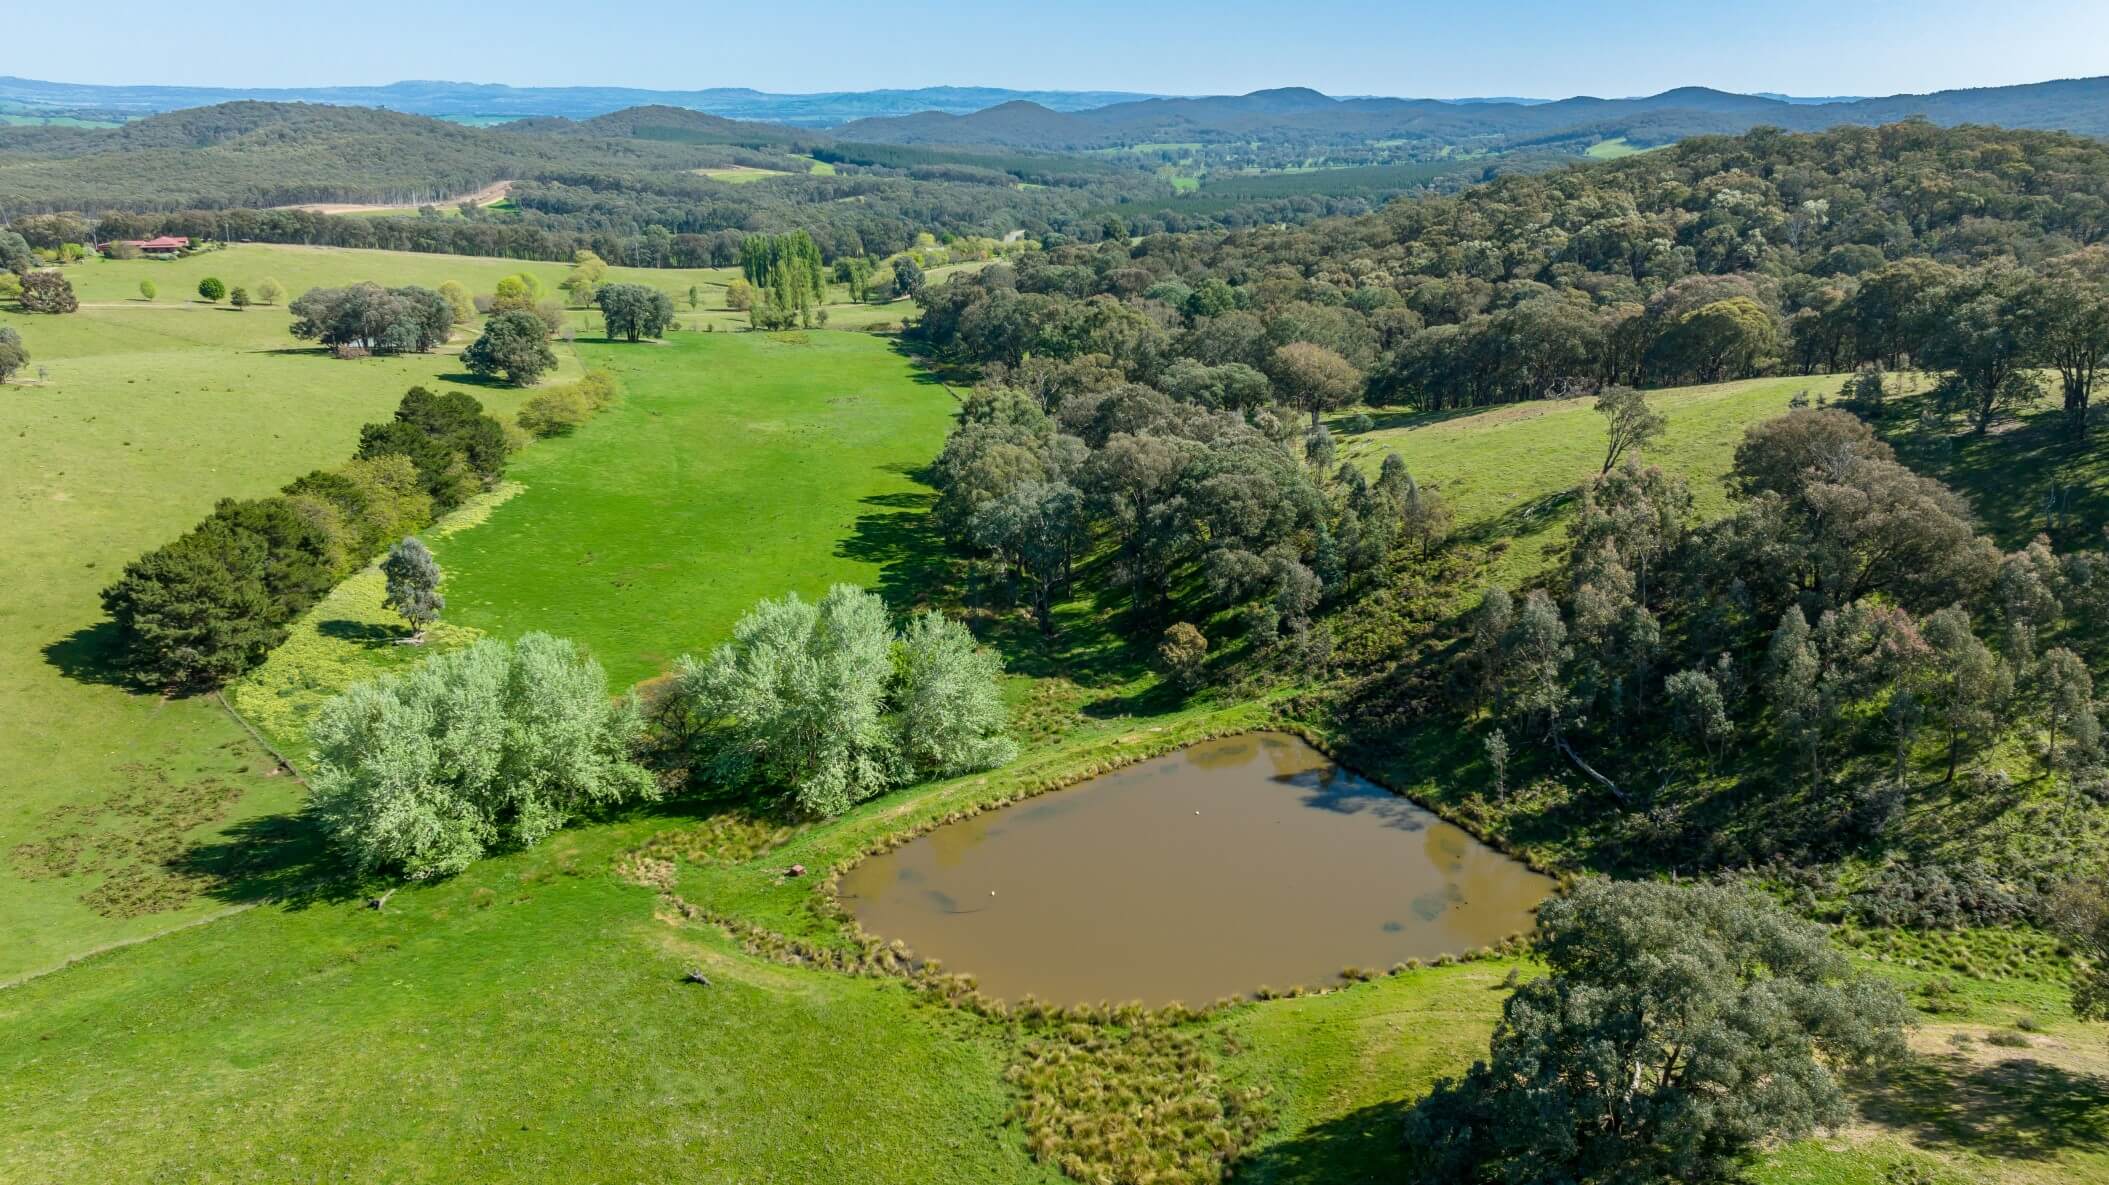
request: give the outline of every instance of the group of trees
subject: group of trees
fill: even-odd
[[[215,686],[248,670],[284,638],[291,624],[340,579],[500,476],[507,448],[503,428],[468,395],[412,388],[390,422],[366,425],[353,462],[299,478],[274,497],[243,501],[225,499],[192,531],[132,562],[101,597],[118,630],[117,660],[141,680],[167,687]],[[439,602],[413,593],[405,582],[398,603],[409,621],[421,628]]]
[[[890,788],[927,778],[953,776],[1006,763],[1016,751],[1005,733],[1009,716],[999,689],[1000,658],[978,646],[965,627],[929,610],[896,631],[882,599],[850,585],[837,585],[816,604],[793,595],[761,602],[735,625],[732,639],[701,660],[683,655],[659,717],[672,742],[683,748],[695,774],[709,784],[771,796],[799,814],[829,817]]]
[[[1829,408],[1798,410],[1751,428],[1734,454],[1731,513],[1700,525],[1682,480],[1629,458],[1584,488],[1567,565],[1550,588],[1487,591],[1469,643],[1469,698],[1508,739],[1525,738],[1554,762],[1570,764],[1623,802],[1637,783],[1651,787],[1655,815],[1634,840],[1700,864],[1741,865],[1783,855],[1834,855],[1884,836],[1917,787],[1946,784],[1981,750],[2016,731],[2031,741],[2042,769],[2085,781],[2103,756],[2090,666],[2109,654],[2109,553],[2055,553],[2044,539],[2005,555],[1976,531],[1963,500],[1936,481],[1912,472],[1853,414]],[[1745,823],[1732,837],[1680,817],[1729,772]],[[2083,854],[2039,852],[2028,874],[2034,890],[2094,867]],[[1783,808],[1760,827],[1770,801]]]
[[[751,236],[741,244],[740,262],[742,277],[751,289],[748,312],[755,329],[783,329],[797,326],[812,327],[816,310],[824,303],[828,273],[823,264],[820,248],[804,230],[784,234]]]
[[[1241,362],[1210,365],[1183,359],[1155,373],[1155,385],[1133,380],[1112,353],[1092,353],[1062,361],[1032,356],[1013,366],[992,363],[933,467],[939,525],[956,544],[993,560],[1005,593],[1029,605],[1042,631],[1054,630],[1053,606],[1070,595],[1084,560],[1104,554],[1108,573],[1125,589],[1135,627],[1207,620],[1228,609],[1247,637],[1262,646],[1286,641],[1286,654],[1308,660],[1323,655],[1326,634],[1311,628],[1320,610],[1384,570],[1401,544],[1427,552],[1448,537],[1450,519],[1438,494],[1415,483],[1399,456],[1388,456],[1374,480],[1353,464],[1338,464],[1329,431],[1300,432],[1295,417],[1272,405],[1269,379]],[[1113,320],[1101,340],[1112,350],[1124,348],[1119,323]]]
[[[641,726],[633,703],[611,701],[601,666],[571,642],[531,632],[510,645],[490,638],[435,656],[406,674],[354,686],[323,705],[309,731],[313,746],[311,814],[354,870],[363,874],[390,870],[418,880],[453,875],[495,846],[531,846],[588,808],[655,796],[655,783],[631,758]]]
[[[442,293],[415,285],[389,289],[371,281],[343,287],[310,289],[291,303],[292,333],[298,338],[316,341],[337,351],[381,354],[428,351],[447,342],[456,323],[456,309]],[[216,280],[201,282],[200,292],[205,295],[205,284],[218,285]]]
[[[1069,243],[928,293],[922,332],[932,344],[968,362],[1107,353],[1143,382],[1182,357],[1212,366],[1235,362],[1265,373],[1284,402],[1355,397],[1425,410],[1594,392],[1606,387],[1706,382],[1764,373],[1914,364],[1943,372],[1948,403],[1983,426],[2033,390],[2036,369],[2054,369],[2079,423],[2109,339],[2109,147],[2061,134],[1906,124],[1793,137],[1772,131],[1698,139],[1610,165],[1499,179],[1450,197],[1396,202],[1377,214],[1289,227]],[[1109,325],[1119,325],[1119,351],[1104,341]]]

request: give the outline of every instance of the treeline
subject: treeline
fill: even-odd
[[[1296,227],[1067,245],[928,294],[924,336],[935,347],[970,363],[1106,352],[1110,344],[1074,328],[1116,316],[1128,329],[1114,350],[1129,377],[1150,381],[1176,359],[1269,370],[1282,346],[1303,341],[1351,367],[1368,401],[1430,410],[1595,391],[1608,385],[1689,383],[1782,372],[1916,365],[1944,371],[1950,404],[1984,425],[2033,391],[2033,368],[2056,367],[2078,423],[2108,339],[2109,146],[2067,135],[1907,124],[1796,137],[1768,130],[1696,141],[1608,165],[1497,179],[1452,197],[1395,202],[1378,214]],[[1278,397],[1295,396],[1274,373]]]
[[[469,394],[411,388],[391,420],[364,426],[354,461],[308,474],[268,499],[222,500],[210,516],[186,534],[132,562],[101,598],[117,629],[117,663],[143,682],[162,687],[215,687],[249,670],[285,638],[292,623],[336,583],[391,545],[500,479],[509,447],[505,429]]]
[[[2055,552],[2044,538],[2006,554],[1976,530],[1963,500],[1937,481],[1906,469],[1863,420],[1839,408],[1807,408],[1750,428],[1734,454],[1731,513],[1699,524],[1683,480],[1631,461],[1584,487],[1566,564],[1542,588],[1488,590],[1472,624],[1455,692],[1498,762],[1572,768],[1618,819],[1616,844],[1633,865],[1657,866],[1667,852],[1686,870],[1834,860],[1857,851],[1911,850],[1913,812],[1952,793],[2012,811],[2011,775],[2055,775],[2047,798],[1949,845],[2000,870],[1973,890],[1968,858],[1935,878],[1939,894],[1976,896],[1963,918],[1922,918],[1889,873],[1873,878],[1863,920],[1883,925],[2011,922],[2067,880],[2104,871],[2096,793],[2107,779],[2093,672],[2109,655],[2109,552]],[[2021,771],[2010,754],[1982,769],[1976,763],[2004,744],[2035,768]],[[1931,882],[1906,896],[1936,895]]]

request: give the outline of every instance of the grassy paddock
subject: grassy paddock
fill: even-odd
[[[265,496],[301,473],[350,458],[362,423],[386,418],[409,385],[458,386],[460,362],[450,353],[337,362],[290,340],[284,310],[217,311],[92,307],[66,317],[0,316],[21,331],[34,355],[33,370],[0,393],[0,499],[9,509],[0,533],[13,579],[0,620],[0,759],[12,773],[0,809],[0,979],[43,967],[92,946],[156,931],[211,909],[195,881],[164,866],[188,841],[290,803],[291,788],[211,698],[164,700],[115,685],[98,593],[134,557],[195,525],[219,498]],[[472,387],[492,411],[509,417],[524,396],[503,388]],[[79,859],[53,860],[53,850],[78,846]],[[566,351],[564,374],[577,373]]]
[[[1455,514],[1455,539],[1496,552],[1487,579],[1516,587],[1545,569],[1565,542],[1565,528],[1574,515],[1577,489],[1601,470],[1607,435],[1590,397],[1435,413],[1372,412],[1373,430],[1359,434],[1341,434],[1340,423],[1355,412],[1337,413],[1331,422],[1347,456],[1373,475],[1387,452],[1398,451],[1415,477],[1439,490]],[[1835,394],[1841,376],[1767,378],[1649,392],[1649,402],[1668,420],[1665,435],[1644,452],[1641,459],[1686,477],[1701,516],[1723,514],[1728,495],[1720,480],[1729,470],[1735,445],[1749,426],[1785,412],[1796,392]]]

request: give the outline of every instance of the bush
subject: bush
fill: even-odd
[[[517,417],[520,427],[536,437],[548,437],[568,434],[584,423],[590,416],[592,409],[576,387],[566,386],[537,394],[522,407]]]
[[[78,301],[70,282],[57,271],[33,271],[21,277],[18,301],[23,311],[32,313],[63,314],[75,312],[78,308]]]
[[[610,703],[602,667],[568,641],[533,632],[512,645],[488,639],[429,660],[409,674],[356,686],[322,706],[311,729],[316,751],[310,810],[332,842],[361,874],[394,869],[416,880],[458,873],[494,845],[530,847],[585,809],[654,795],[651,778],[628,759],[640,728],[632,705]]]
[[[1205,673],[1208,641],[1201,631],[1190,623],[1177,622],[1165,630],[1158,649],[1158,658],[1166,673],[1183,688],[1191,689],[1200,685]]]
[[[200,281],[197,287],[197,292],[203,300],[216,303],[227,295],[226,285],[216,277],[206,277]]]

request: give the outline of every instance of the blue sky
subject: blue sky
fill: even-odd
[[[91,5],[6,0],[0,73],[78,82],[259,86],[362,84],[424,78],[536,85],[603,84],[685,89],[724,85],[802,91],[953,84],[1218,94],[1305,84],[1335,94],[1597,96],[1644,94],[1684,84],[1808,94],[1885,94],[2109,73],[2109,0],[1764,0],[1524,0],[1480,3],[1200,0],[1069,0],[1063,3],[973,3],[966,0],[807,0],[803,2],[614,4],[589,0],[388,0],[311,4],[272,0],[224,0],[178,13],[164,0],[107,0]]]

